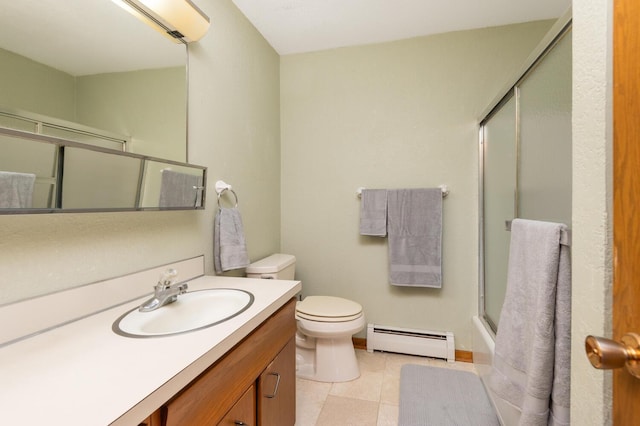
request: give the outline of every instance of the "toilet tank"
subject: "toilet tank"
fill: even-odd
[[[247,277],[252,278],[277,279],[286,280],[293,280],[295,271],[295,256],[286,254],[274,254],[250,264],[246,269]]]

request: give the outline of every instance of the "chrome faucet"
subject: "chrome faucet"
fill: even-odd
[[[174,284],[178,274],[175,269],[167,269],[160,277],[159,281],[154,287],[154,296],[140,305],[139,310],[141,312],[149,312],[176,301],[178,295],[186,293],[188,287],[188,283]]]

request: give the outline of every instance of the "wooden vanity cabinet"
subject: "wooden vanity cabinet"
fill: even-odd
[[[253,384],[223,418],[218,424],[218,426],[241,426],[243,425],[252,426],[256,424],[256,398],[255,387]]]
[[[295,409],[290,408],[295,406],[295,339],[291,339],[269,366],[263,372],[260,376],[257,382],[257,387],[258,391],[257,398],[257,404],[258,425],[294,425],[295,421]]]
[[[275,426],[293,426],[295,422],[295,299],[292,299],[281,308],[168,402],[161,407],[162,426],[222,425]]]

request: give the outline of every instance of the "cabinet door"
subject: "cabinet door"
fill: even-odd
[[[255,426],[256,412],[255,385],[252,385],[217,425],[222,426],[240,426],[244,425],[249,426]]]
[[[295,370],[295,339],[292,338],[260,376],[258,380],[258,425],[263,426],[293,426],[296,418],[295,411],[295,385],[296,381]]]
[[[150,416],[138,425],[139,426],[162,426],[161,413],[162,412],[158,409]]]
[[[295,315],[295,299],[292,299],[248,336],[197,378],[164,406],[163,410],[165,426],[200,426],[217,424],[223,417],[255,382],[275,358],[295,335],[296,328]],[[291,364],[292,371],[295,377],[295,347],[294,345]],[[278,426],[287,426],[283,423],[273,423]]]

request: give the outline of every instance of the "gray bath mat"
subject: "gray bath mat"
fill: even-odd
[[[479,377],[470,372],[460,371],[442,368],[406,364],[402,367],[400,387],[399,426],[498,426],[499,422]]]

